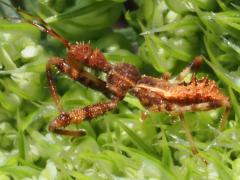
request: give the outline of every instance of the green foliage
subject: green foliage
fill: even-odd
[[[164,113],[151,113],[144,119],[142,114],[145,110],[137,98],[128,94],[116,109],[90,121],[86,121],[78,125],[70,125],[69,129],[86,129],[87,133],[86,137],[74,138],[56,135],[47,131],[48,123],[56,117],[58,113],[48,89],[45,71],[45,66],[48,59],[53,56],[64,56],[65,50],[61,43],[45,34],[41,36],[41,32],[32,25],[22,22],[14,22],[19,16],[14,9],[4,6],[0,1],[0,16],[9,18],[0,20],[0,179],[6,180],[15,179],[87,179],[170,179],[239,179],[240,154],[240,109],[239,105],[240,81],[240,46],[239,42],[240,32],[240,3],[236,0],[135,0],[136,10],[128,10],[124,0],[90,0],[72,1],[62,0],[36,1],[24,0],[22,5],[27,11],[40,17],[65,38],[73,42],[77,41],[90,40],[93,45],[103,51],[107,59],[113,64],[121,62],[130,63],[138,67],[141,73],[159,77],[162,72],[170,71],[175,77],[197,54],[205,57],[198,76],[208,76],[216,81],[221,89],[229,96],[232,106],[228,124],[223,132],[219,132],[218,128],[223,109],[221,108],[207,112],[186,113],[185,116],[193,135],[194,141],[200,151],[199,155],[193,156],[190,147],[178,118]],[[82,107],[107,100],[102,94],[83,86],[54,71],[56,75],[56,82],[63,106],[67,110],[77,107]],[[104,78],[103,74],[90,70],[94,74]],[[208,166],[204,164],[201,158],[208,160]],[[11,1],[3,0],[8,3]]]
[[[24,2],[28,10],[33,12],[40,16],[40,17],[44,18],[45,22],[55,28],[57,32],[64,36],[66,38],[73,41],[87,39],[95,37],[99,37],[99,34],[103,34],[109,26],[111,26],[119,17],[123,7],[122,4],[122,0],[118,1],[110,0],[99,1],[95,0],[81,0],[81,2],[78,1],[72,2],[69,6],[67,0],[51,1],[37,1],[25,0]]]

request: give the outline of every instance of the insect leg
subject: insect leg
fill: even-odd
[[[186,121],[185,120],[183,113],[181,113],[180,112],[179,117],[181,121],[183,129],[184,128],[187,140],[189,141],[193,155],[197,155],[198,153],[197,147],[196,147],[192,137],[191,133],[189,129],[189,127]],[[205,164],[208,165],[208,164],[207,160],[202,157],[199,155],[198,155]]]
[[[57,33],[52,29],[49,26],[43,19],[37,16],[35,16],[19,8],[16,8],[10,4],[7,3],[2,0],[0,0],[0,4],[1,3],[8,7],[13,9],[19,14],[20,18],[23,22],[27,22],[27,23],[31,24],[36,27],[43,32],[44,32],[59,40],[61,42],[69,49],[70,47],[70,43],[60,35]],[[16,19],[15,17],[14,19]],[[18,17],[17,19],[19,19]]]
[[[191,133],[189,129],[189,127],[187,123],[184,118],[184,116],[181,112],[179,115],[179,117],[181,121],[182,127],[184,128],[187,140],[189,141],[192,151],[192,152],[194,155],[198,153],[198,151],[194,143]]]
[[[230,107],[226,107],[226,108],[220,122],[220,125],[219,130],[222,131],[223,131],[228,119],[229,114],[231,109]]]
[[[91,119],[103,114],[115,108],[116,107],[119,100],[116,98],[115,98],[111,100],[103,103],[98,103],[94,105],[87,106],[83,108],[77,108],[72,110],[68,112],[63,112],[53,121],[52,122],[49,127],[49,130],[57,134],[59,134],[71,136],[80,136],[85,135],[85,131],[83,130],[76,131],[66,130],[62,128],[65,127],[71,124],[80,124],[82,121],[87,120],[91,120]]]
[[[60,112],[64,111],[63,110],[63,108],[60,102],[60,98],[57,92],[57,90],[56,86],[53,81],[53,77],[52,73],[51,68],[52,65],[56,65],[60,64],[64,62],[63,59],[59,58],[55,57],[57,58],[51,58],[48,62],[46,66],[46,71],[48,83],[49,88],[52,96],[57,107]]]
[[[52,97],[53,97],[54,101],[60,112],[63,111],[63,108],[60,102],[60,98],[57,92],[57,90],[55,84],[54,85],[52,76],[53,77],[52,73],[51,68],[53,65],[57,67],[58,70],[66,74],[73,79],[91,88],[102,92],[105,96],[110,97],[111,93],[106,87],[106,83],[103,81],[97,78],[89,73],[82,70],[82,71],[77,70],[68,65],[66,61],[64,61],[64,59],[56,57],[54,57],[49,60],[46,67],[46,71],[47,75],[48,83],[51,93]]]
[[[86,86],[98,91],[102,92],[106,97],[111,97],[112,92],[108,89],[105,82],[91,74],[71,64],[67,63],[67,61],[62,61],[61,64],[58,65],[57,63],[56,68],[57,66],[58,70],[66,74],[71,78],[74,80],[79,82]]]
[[[190,73],[197,71],[200,67],[202,60],[201,56],[196,56],[198,57],[195,57],[194,61],[183,70],[178,76],[175,81],[175,83],[179,83],[183,81],[186,76]]]

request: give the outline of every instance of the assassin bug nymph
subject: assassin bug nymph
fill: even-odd
[[[46,66],[46,71],[49,88],[54,101],[59,111],[58,117],[49,124],[49,131],[59,134],[73,136],[80,136],[85,135],[85,130],[74,131],[63,129],[70,124],[78,124],[85,120],[89,120],[101,115],[117,107],[118,102],[122,100],[128,92],[136,96],[147,110],[157,112],[165,112],[179,116],[187,138],[191,146],[194,155],[198,152],[195,146],[189,129],[184,117],[184,112],[191,111],[205,111],[221,107],[225,107],[225,109],[220,126],[220,130],[223,130],[227,120],[230,109],[230,104],[229,100],[219,89],[216,82],[205,77],[199,80],[195,78],[195,71],[199,69],[202,58],[199,56],[195,58],[193,62],[182,71],[175,79],[170,82],[170,75],[166,73],[161,78],[157,78],[140,74],[137,68],[132,65],[124,63],[113,65],[108,62],[100,50],[91,48],[90,43],[81,43],[71,44],[47,25],[42,19],[33,16],[27,13],[22,10],[16,9],[19,13],[29,17],[30,19],[23,18],[23,20],[37,27],[44,32],[45,32],[61,41],[67,47],[67,54],[66,58],[54,57],[49,60]],[[106,102],[102,102],[82,108],[77,108],[67,112],[63,108],[55,85],[53,81],[52,68],[54,66],[61,72],[67,75],[74,80],[79,82],[91,88],[101,92],[111,100]],[[106,82],[94,76],[90,73],[81,69],[81,65],[106,73],[107,77]],[[192,73],[192,77],[190,82],[183,81],[187,75]],[[12,7],[5,3],[3,4]]]

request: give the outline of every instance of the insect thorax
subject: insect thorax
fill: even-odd
[[[108,74],[107,79],[107,88],[108,88],[115,93],[114,94],[118,96],[119,98],[123,98],[127,91],[135,86],[137,82],[140,78],[140,74],[136,67],[132,65],[123,63],[120,64],[118,64],[113,67]]]

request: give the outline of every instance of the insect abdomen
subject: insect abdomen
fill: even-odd
[[[175,83],[170,83],[162,79],[158,79],[149,77],[143,77],[136,86],[133,90],[133,94],[137,96],[140,100],[143,106],[150,110],[157,111],[175,112],[196,111],[208,110],[217,108],[222,106],[229,107],[230,105],[228,98],[221,93],[216,84],[215,81],[209,80],[205,78],[201,80],[194,80],[188,83],[183,82],[179,84]]]

